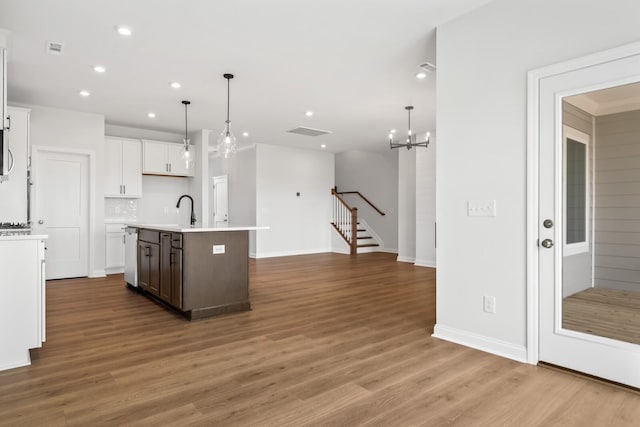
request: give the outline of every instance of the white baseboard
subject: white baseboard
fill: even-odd
[[[434,260],[420,260],[416,259],[414,263],[416,266],[425,267],[436,268],[436,261]]]
[[[250,252],[249,255],[250,258],[255,258],[253,259],[257,258],[256,253],[254,252]]]
[[[433,337],[445,340],[493,354],[527,364],[527,350],[525,346],[521,346],[481,335],[438,324],[435,324]]]
[[[102,278],[107,276],[106,272],[103,268],[102,270],[95,270],[91,273],[89,277],[92,278]]]
[[[408,257],[402,256],[398,256],[397,259],[398,262],[402,262],[411,263],[413,264],[415,262],[415,258]]]
[[[349,255],[350,254],[350,250],[346,250],[342,248],[334,248],[330,251],[334,253]]]
[[[270,252],[258,254],[255,254],[255,258],[259,259],[262,258],[283,257],[288,256],[292,256],[313,254],[333,252],[333,250],[329,248],[322,248],[320,249],[305,250],[295,251],[290,251]]]
[[[398,249],[396,248],[381,248],[377,251],[382,252],[394,254],[396,254],[398,253]]]
[[[124,272],[124,267],[117,267],[113,268],[106,268],[105,271],[106,275],[117,274],[125,273]]]

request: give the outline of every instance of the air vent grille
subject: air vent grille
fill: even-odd
[[[287,132],[291,133],[308,136],[319,136],[332,133],[329,131],[324,130],[305,127],[299,127],[290,130]]]
[[[59,55],[62,53],[64,45],[63,44],[59,42],[47,41],[46,48],[47,53],[55,55]]]

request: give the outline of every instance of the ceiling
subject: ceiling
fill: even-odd
[[[352,149],[386,150],[388,130],[406,131],[406,105],[416,106],[411,118],[414,133],[435,130],[435,72],[420,80],[414,76],[421,62],[435,63],[435,27],[490,0],[325,0],[313,2],[302,0],[244,0],[224,1],[198,0],[57,0],[0,0],[0,28],[9,30],[8,101],[104,114],[106,123],[180,133],[184,132],[184,111],[180,100],[190,100],[189,129],[211,129],[216,133],[222,130],[226,112],[226,81],[221,75],[232,72],[236,76],[231,82],[231,123],[236,136],[244,143],[267,143],[319,149],[322,143],[332,153]],[[299,126],[328,130],[333,133],[314,138],[285,132]],[[65,44],[61,55],[47,54],[45,47],[48,40]],[[134,33],[128,38],[114,31],[117,25],[128,25]],[[106,72],[98,75],[92,68],[97,64],[105,66]],[[179,90],[169,87],[174,80],[183,84]],[[78,96],[81,89],[90,91],[90,97]],[[148,111],[156,113],[156,119],[147,118]],[[311,118],[303,114],[308,110],[315,112]]]
[[[582,109],[595,116],[599,116],[604,115],[636,110],[640,110],[640,83],[632,83],[584,93],[566,98],[566,101]]]

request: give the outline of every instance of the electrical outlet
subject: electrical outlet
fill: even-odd
[[[484,312],[494,314],[496,313],[496,301],[495,297],[491,296],[484,296],[483,298],[484,308]]]
[[[225,245],[213,245],[212,252],[214,254],[224,254],[225,252]]]
[[[468,208],[467,215],[471,217],[471,216],[480,217],[494,217],[497,215],[496,204],[496,200],[468,200]]]

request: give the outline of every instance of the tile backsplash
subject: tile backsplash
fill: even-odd
[[[105,198],[105,220],[118,219],[122,219],[136,221],[138,218],[138,203],[137,199]]]

